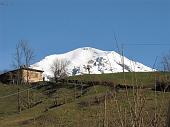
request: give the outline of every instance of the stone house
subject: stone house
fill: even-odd
[[[0,82],[5,83],[11,83],[13,84],[18,82],[21,83],[31,83],[41,81],[45,80],[44,79],[42,75],[43,71],[41,70],[34,69],[30,68],[22,67],[19,69],[18,69],[6,72],[0,75]]]

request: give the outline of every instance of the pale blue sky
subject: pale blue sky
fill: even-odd
[[[152,66],[157,55],[159,57],[170,50],[170,2],[169,0],[0,0],[0,2],[5,2],[6,6],[0,5],[0,70],[11,68],[12,56],[15,51],[15,46],[18,41],[22,39],[28,41],[35,51],[36,57],[33,62],[39,61],[46,56],[51,54],[67,52],[76,48],[88,46],[104,50],[113,50],[117,51],[115,40],[113,36],[115,32],[120,46],[123,43],[150,43],[169,44],[169,45],[149,46],[135,46],[125,45],[125,55],[131,58],[139,61],[147,65]]]

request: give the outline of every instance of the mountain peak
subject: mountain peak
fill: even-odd
[[[83,47],[79,49],[86,50],[91,50],[96,48],[88,47]]]
[[[123,65],[122,62],[122,56],[119,54],[113,51],[105,51],[90,47],[82,47],[63,54],[59,54],[51,55],[46,57],[42,60],[32,65],[31,66],[31,67],[37,69],[41,69],[44,71],[44,75],[46,76],[53,77],[53,75],[50,68],[53,63],[56,59],[63,59],[69,61],[69,64],[67,68],[68,75],[77,75],[84,74],[88,73],[87,66],[91,67],[90,68],[90,73],[92,74],[111,73],[122,72]],[[141,63],[130,60],[128,58],[124,57],[124,62],[125,72],[142,72],[153,71],[153,69],[142,64]]]

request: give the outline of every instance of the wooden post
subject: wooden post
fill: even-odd
[[[57,106],[57,97],[54,97],[54,106]]]
[[[27,98],[28,110],[30,107],[30,97],[29,88],[27,91]]]
[[[33,91],[32,94],[33,99],[32,97],[33,100],[33,103],[35,103],[35,95]]]
[[[107,97],[107,93],[105,96],[104,111],[104,127],[107,127],[107,99],[106,101]]]
[[[170,127],[170,100],[169,102],[168,108],[167,121],[167,127]]]
[[[27,82],[26,80],[27,86],[28,84],[29,80],[28,82],[29,78],[28,67],[26,67],[27,69],[27,75],[26,73]]]
[[[21,111],[21,104],[20,100],[21,102],[20,97],[20,89],[18,87],[18,91],[16,92],[18,92],[17,96],[18,106],[17,105],[18,109],[18,113],[22,112]]]
[[[83,85],[81,81],[81,97],[83,93]]]
[[[74,95],[76,101],[76,82],[75,84]]]

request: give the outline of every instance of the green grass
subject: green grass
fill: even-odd
[[[17,86],[7,85],[2,85],[1,83],[0,88],[0,95],[1,97],[5,97],[6,98],[1,98],[0,101],[0,111],[1,117],[5,115],[5,116],[7,115],[14,114],[18,111],[16,110],[17,108],[17,100],[16,102],[17,98],[17,94],[13,95],[15,96],[7,97],[4,96],[11,94],[16,93],[18,88]],[[23,90],[27,87],[20,87],[20,90]]]
[[[120,121],[123,120],[124,122],[124,116],[128,115],[127,116],[127,122],[129,125],[131,120],[130,113],[130,104],[132,104],[132,109],[136,109],[135,106],[137,106],[137,100],[138,104],[142,104],[141,99],[142,97],[144,100],[144,106],[142,110],[142,114],[145,124],[149,127],[152,120],[154,121],[155,104],[157,107],[157,111],[159,118],[158,123],[159,121],[162,125],[165,124],[167,108],[167,104],[170,97],[170,93],[158,92],[146,89],[127,90],[129,91],[121,90],[116,93],[109,87],[100,85],[87,87],[87,88],[83,90],[83,94],[79,86],[75,89],[74,84],[59,84],[57,85],[53,83],[41,83],[46,84],[38,89],[30,90],[30,93],[34,93],[37,99],[43,100],[41,101],[43,102],[29,109],[24,109],[19,115],[17,112],[17,96],[11,96],[4,99],[0,99],[0,127],[62,127],[96,127],[103,126],[105,113],[106,113],[107,117],[106,119],[109,126],[120,126]],[[0,84],[0,97],[16,92],[18,87]],[[106,102],[102,100],[96,103],[96,98],[104,97],[108,92],[112,94],[112,98],[108,97]],[[58,106],[54,106],[54,99],[58,97],[58,102],[62,105]],[[25,99],[27,96],[27,92],[21,94]],[[21,90],[29,88],[27,87],[19,86]],[[79,105],[83,102],[89,105]],[[105,110],[105,103],[107,104],[106,111]],[[119,114],[119,108],[121,109]],[[107,77],[108,79],[111,77]],[[75,96],[77,97],[75,100]]]
[[[119,73],[105,74],[87,74],[80,76],[81,75],[77,76],[72,76],[67,78],[72,80],[87,81],[107,81],[112,82],[116,84],[121,84],[136,85],[140,85],[146,87],[153,87],[155,83],[155,79],[161,79],[165,77],[165,76],[169,78],[170,77],[170,73],[160,72],[127,72],[123,73]]]

